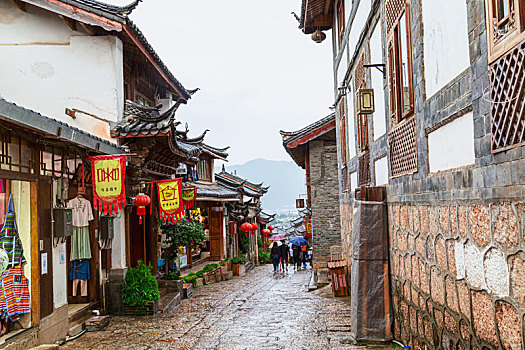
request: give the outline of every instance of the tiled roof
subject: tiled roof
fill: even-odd
[[[248,181],[236,175],[226,172],[224,166],[221,172],[215,175],[217,182],[224,186],[233,190],[242,191],[246,195],[252,197],[260,197],[264,195],[268,191],[269,187],[263,187],[263,184],[255,184]]]
[[[104,16],[104,14],[116,16],[122,18],[126,18],[136,7],[142,0],[135,0],[129,4],[125,6],[118,6],[112,5],[98,1],[94,0],[60,0],[61,2],[84,9],[85,10],[92,12],[96,11],[97,14]]]
[[[280,134],[282,135],[284,145],[287,145],[300,138],[307,135],[312,132],[325,126],[335,121],[335,112],[301,129],[296,131],[288,132],[280,130]]]
[[[180,100],[169,109],[163,113],[160,113],[161,105],[154,107],[143,106],[128,100],[125,102],[124,115],[123,120],[116,124],[112,130],[112,136],[119,138],[126,137],[168,135],[172,126],[173,127],[181,123],[175,121],[174,116],[175,112],[181,103]]]
[[[258,216],[258,219],[263,222],[266,223],[272,222],[273,221],[276,214],[268,214],[263,211],[261,211]]]
[[[295,227],[297,227],[303,225],[304,221],[305,220],[301,217],[297,218],[291,221],[291,224]]]
[[[299,214],[302,218],[307,217],[312,215],[312,213],[310,209],[306,208],[304,209],[298,210]]]
[[[306,153],[305,145],[309,142],[323,136],[326,138],[331,139],[335,142],[336,137],[334,132],[336,124],[335,119],[335,112],[299,130],[291,132],[280,131],[283,141],[283,145],[286,151],[298,166],[305,168],[305,151]]]
[[[202,198],[214,198],[227,199],[225,198],[232,199],[238,199],[239,197],[238,193],[230,190],[221,186],[216,183],[209,184],[197,182],[198,183],[192,183],[191,185],[197,188],[197,199]]]
[[[126,152],[125,148],[93,135],[87,132],[67,124],[61,121],[48,117],[29,109],[19,106],[0,97],[0,113],[1,119],[41,133],[47,134],[57,138],[57,139],[69,141],[105,154],[113,154]]]

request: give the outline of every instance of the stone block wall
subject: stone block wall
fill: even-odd
[[[326,267],[326,262],[330,260],[330,247],[334,245],[341,245],[339,205],[338,196],[337,150],[335,141],[321,140],[316,140],[309,143],[310,182],[311,190],[312,225],[313,233],[314,262],[318,266],[322,266]]]
[[[394,337],[415,348],[474,349],[490,348],[522,349],[525,343],[523,332],[525,321],[525,238],[523,226],[525,222],[525,202],[501,202],[489,204],[452,202],[447,204],[434,205],[410,203],[389,203],[389,231],[394,322]]]

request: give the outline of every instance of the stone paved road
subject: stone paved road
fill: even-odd
[[[182,302],[180,307],[169,313],[162,315],[138,318],[113,317],[106,331],[86,334],[74,341],[68,343],[60,349],[259,349],[362,349],[349,343],[348,332],[350,325],[348,300],[330,297],[331,290],[327,288],[312,292],[306,292],[305,287],[311,272],[306,271],[274,276],[270,266],[263,266],[250,271],[243,277],[202,287],[195,290],[193,298]]]

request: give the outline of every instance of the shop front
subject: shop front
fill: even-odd
[[[29,345],[37,342],[51,342],[66,335],[70,322],[92,308],[103,309],[102,298],[104,274],[111,268],[111,261],[102,257],[111,257],[112,237],[107,236],[109,222],[92,210],[92,193],[88,157],[95,154],[124,152],[120,147],[48,118],[0,99],[0,224],[0,270],[5,302],[0,305],[1,339],[6,342],[14,340]],[[115,224],[115,219],[109,223],[112,234],[121,237],[125,234]],[[106,223],[105,227],[100,226],[102,221]]]

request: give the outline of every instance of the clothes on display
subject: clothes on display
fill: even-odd
[[[70,261],[85,259],[89,259],[92,257],[91,252],[90,239],[89,226],[79,227],[73,226],[73,233],[71,239],[71,248]]]
[[[88,259],[92,258],[91,251],[89,229],[89,221],[94,220],[91,204],[88,200],[80,196],[79,196],[69,201],[67,207],[72,209],[72,216],[73,234],[71,240],[71,248],[70,261]]]
[[[68,202],[67,208],[72,209],[72,225],[75,227],[80,227],[89,226],[89,221],[95,220],[94,219],[91,203],[86,199],[80,196],[72,199]]]
[[[15,219],[13,199],[10,194],[7,211],[5,217],[4,224],[0,232],[0,248],[4,250],[8,257],[7,268],[2,274],[0,284],[1,288],[0,293],[0,318],[3,322],[8,321],[15,322],[19,320],[21,315],[30,312],[29,283],[23,272],[22,264],[26,261],[23,254],[22,244],[19,236]]]
[[[80,296],[88,296],[87,289],[87,282],[90,278],[89,267],[89,260],[76,260],[72,262],[69,273],[70,280],[72,280],[72,295],[77,297],[78,293],[78,288],[80,284]]]
[[[13,200],[12,195],[10,195],[7,209],[2,229],[0,231],[0,248],[4,250],[7,254],[9,258],[9,266],[13,266],[17,264],[26,262],[25,258],[23,254],[23,249],[21,241],[18,232],[15,220],[15,216]]]
[[[2,276],[0,296],[0,318],[4,320],[8,319],[13,322],[19,321],[21,315],[30,312],[29,285],[27,278],[24,276],[22,266],[23,265],[19,264],[7,269]]]

